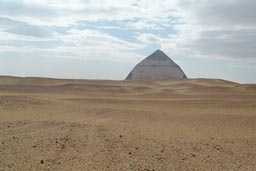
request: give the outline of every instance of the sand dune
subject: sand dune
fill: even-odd
[[[217,79],[159,80],[117,81],[91,80],[76,80],[36,78],[0,77],[0,170],[59,170],[63,171],[96,170],[146,170],[150,171],[191,170],[233,170],[255,171],[256,167],[256,85],[244,85]]]

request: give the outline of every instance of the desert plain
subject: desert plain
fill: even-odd
[[[223,80],[213,79],[184,79],[162,80],[115,81],[97,80],[74,80],[39,78],[24,78],[1,76],[0,81],[0,171],[147,171],[256,171],[256,85],[250,84],[240,84]]]

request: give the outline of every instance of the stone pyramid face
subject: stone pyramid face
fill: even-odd
[[[163,52],[161,50],[157,50],[152,54],[136,65],[126,78],[126,80],[142,79],[153,78],[168,78],[166,79],[174,78],[178,78],[182,79],[183,78],[187,78],[186,76],[180,67],[173,61]]]

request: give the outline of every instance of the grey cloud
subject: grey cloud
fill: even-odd
[[[190,47],[197,50],[204,54],[208,55],[212,55],[222,57],[224,57],[250,59],[256,58],[256,30],[252,30],[248,31],[249,30],[228,31],[222,30],[224,31],[205,31],[201,33],[200,37],[196,40],[191,42]]]
[[[15,34],[19,35],[32,36],[30,37],[46,38],[50,37],[53,35],[51,30],[49,29],[44,27],[31,25],[24,22],[22,22],[6,18],[0,17],[0,28],[1,28],[6,32]]]
[[[25,4],[23,1],[19,0],[0,0],[0,15],[3,16],[14,16],[32,17],[30,16],[37,17],[53,17],[57,15],[54,9],[50,9],[49,7],[36,5],[28,4],[30,5]]]
[[[185,21],[187,25],[192,26],[195,32],[199,32],[195,39],[189,39],[182,45],[190,48],[198,53],[208,56],[216,56],[221,58],[240,59],[256,59],[256,24],[255,20],[256,16],[256,9],[255,11],[256,4],[256,0],[214,0],[216,1],[208,0],[183,0],[179,2],[179,6],[182,10],[185,17]],[[186,33],[190,34],[191,30],[188,29]]]
[[[216,1],[209,0],[199,1],[187,0],[183,0],[179,2],[180,6],[180,7],[185,9],[185,10],[189,11],[192,16],[198,22],[202,24],[208,24],[216,26],[231,25],[239,25],[237,24],[244,26],[256,26],[255,17],[256,19],[256,13],[255,9],[256,5],[256,1],[254,0],[215,0]]]
[[[204,8],[204,10],[202,10],[201,14],[199,13],[198,17],[201,16],[205,16],[204,18],[206,23],[220,24],[227,25],[234,25],[241,24],[241,26],[246,26],[244,25],[251,26],[256,26],[255,20],[256,16],[255,8],[256,6],[256,1],[254,0],[241,0],[229,1],[225,1],[221,0],[223,1],[211,1],[214,2],[213,5],[208,8]],[[209,21],[211,22],[206,22]]]

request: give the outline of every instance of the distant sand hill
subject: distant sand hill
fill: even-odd
[[[8,171],[15,170],[33,171],[48,170],[74,171],[83,170],[101,171],[124,170],[164,171],[177,170],[196,170],[231,171],[235,170],[256,171],[256,84],[245,85],[218,79],[159,79],[124,81],[71,80],[63,79],[33,78],[7,77],[1,76],[0,81],[0,170]]]

